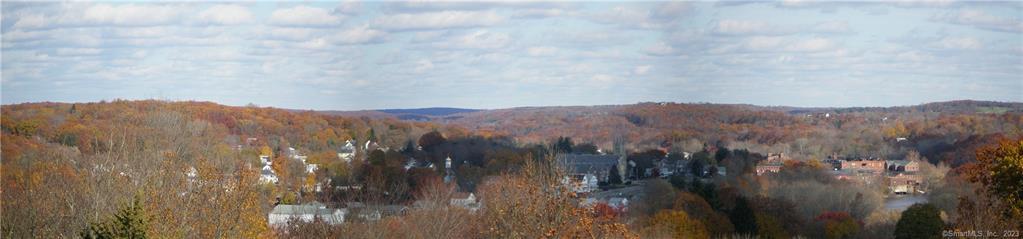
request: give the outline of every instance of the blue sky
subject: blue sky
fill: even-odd
[[[888,106],[965,99],[1023,102],[1023,2],[958,2],[940,1],[862,2],[503,2],[478,3],[418,2],[81,3],[2,3],[2,103],[6,104],[43,101],[76,102],[122,99],[202,100],[231,105],[249,104],[299,109],[344,110],[446,106],[485,109],[525,106],[626,104],[647,101],[701,102],[801,106]]]

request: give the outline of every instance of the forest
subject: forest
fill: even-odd
[[[404,121],[394,117],[359,116],[250,106],[235,107],[206,102],[120,101],[88,103],[31,103],[2,106],[2,237],[146,237],[431,238],[721,238],[758,236],[764,238],[938,238],[943,230],[963,231],[1021,229],[1023,218],[1023,103],[948,102],[909,107],[829,109],[802,109],[737,105],[650,103],[621,106],[523,108],[454,113],[459,117],[432,118],[428,121]],[[565,172],[553,162],[558,153],[625,153],[639,172],[662,162],[677,161],[690,152],[692,168],[723,167],[729,174],[657,176],[634,176],[644,195],[626,210],[602,203],[581,206],[582,197],[560,185]],[[930,188],[927,204],[914,205],[900,214],[883,209],[884,189],[837,180],[829,175],[824,160],[829,155],[919,160]],[[337,209],[354,203],[410,206],[407,212],[377,220],[356,220],[340,225],[295,222],[282,229],[268,226],[267,215],[276,204],[295,204],[320,202]],[[771,153],[791,154],[778,174],[757,176],[753,167]],[[480,211],[469,211],[444,203],[470,192],[484,199]],[[260,182],[260,155],[269,155],[280,181],[270,184]],[[310,174],[288,156],[292,148],[309,157],[307,161],[320,167]],[[354,160],[346,161],[336,156],[349,141],[357,143]],[[626,152],[611,152],[615,138],[627,143]],[[445,176],[456,176],[453,183],[443,183]],[[452,159],[450,173],[444,166],[448,158]],[[422,203],[436,206],[410,207]]]

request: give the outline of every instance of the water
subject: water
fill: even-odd
[[[901,195],[899,196],[895,196],[885,199],[884,206],[885,210],[893,210],[901,212],[916,203],[927,203],[927,196],[923,195]]]

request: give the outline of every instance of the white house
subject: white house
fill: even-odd
[[[570,190],[576,193],[581,193],[597,191],[599,188],[599,181],[596,175],[590,174],[574,174],[566,176],[562,179],[562,184],[568,186]]]
[[[268,222],[271,227],[282,227],[287,225],[290,220],[299,220],[305,222],[312,222],[317,219],[332,225],[340,224],[344,222],[344,218],[347,213],[347,209],[328,209],[323,204],[316,202],[300,205],[278,205],[274,207],[272,211],[268,216]]]
[[[349,163],[354,159],[355,153],[355,144],[353,140],[347,140],[345,145],[341,147],[338,153],[337,154],[339,159],[341,159],[347,163]]]
[[[278,178],[277,176],[272,169],[270,165],[264,165],[264,166],[261,171],[260,180],[263,183],[272,183],[276,184],[278,182]]]
[[[450,205],[467,209],[471,212],[476,212],[481,206],[479,201],[473,193],[471,193],[465,198],[454,198],[450,199]]]

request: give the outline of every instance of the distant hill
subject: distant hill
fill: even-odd
[[[615,137],[622,137],[633,147],[641,148],[662,145],[666,142],[685,143],[692,139],[710,143],[722,141],[755,148],[763,152],[796,152],[817,157],[834,153],[849,155],[873,155],[892,148],[912,147],[935,159],[945,160],[944,153],[948,147],[933,147],[933,145],[952,145],[967,138],[998,134],[1014,137],[1023,133],[1019,121],[1023,116],[1023,103],[1016,103],[962,100],[930,103],[911,106],[881,107],[813,108],[732,104],[651,102],[623,105],[527,107],[487,110],[475,110],[444,108],[334,112],[329,113],[351,116],[383,117],[411,121],[425,121],[464,128],[481,135],[508,136],[521,143],[542,143],[561,136],[571,137],[577,142],[592,142],[601,147],[609,147]],[[878,146],[870,150],[844,146],[849,144]],[[907,142],[895,144],[896,138],[910,138]]]
[[[460,117],[454,115],[477,112],[482,110],[472,109],[441,107],[432,107],[430,108],[404,109],[390,109],[372,110],[350,111],[321,111],[321,113],[353,117],[386,118],[394,118],[402,120],[415,121],[421,121],[421,122],[445,119],[458,118]]]
[[[443,116],[460,113],[464,113],[480,111],[475,109],[454,108],[440,107],[434,107],[430,108],[406,109],[390,109],[376,110],[378,111],[391,114],[400,115],[418,115],[439,116]]]
[[[868,112],[886,112],[890,113],[901,112],[905,113],[914,112],[953,113],[959,114],[990,113],[1023,112],[1023,103],[1015,102],[973,101],[975,100],[957,100],[959,101],[936,102],[910,106],[880,107],[858,107],[836,108],[809,108],[787,107],[773,107],[793,114],[834,112],[839,113]]]

